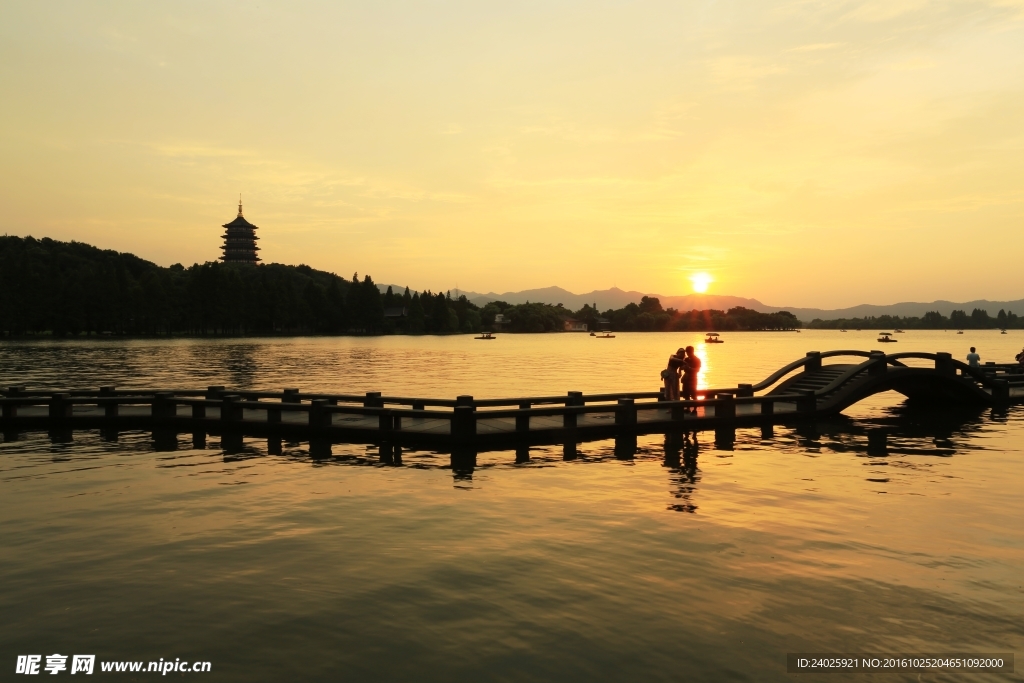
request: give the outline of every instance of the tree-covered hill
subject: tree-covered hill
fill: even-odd
[[[6,236],[0,238],[0,330],[8,334],[51,332],[55,335],[100,334],[230,334],[286,332],[334,333],[352,329],[379,330],[384,325],[380,294],[369,275],[357,283],[310,267],[270,264],[253,267],[212,262],[186,268],[178,264],[165,269],[131,254],[99,249],[82,243]]]

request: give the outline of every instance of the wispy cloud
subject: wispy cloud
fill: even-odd
[[[803,45],[787,49],[785,52],[813,52],[825,50],[830,50],[841,46],[845,43],[835,42],[829,43],[815,43]]]

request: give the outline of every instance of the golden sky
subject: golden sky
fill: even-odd
[[[7,0],[0,29],[0,234],[47,236],[132,252],[163,265],[213,260],[241,192],[247,218],[259,226],[263,258],[421,288],[505,291],[556,285],[578,292],[611,287],[674,294],[689,293],[694,272],[712,274],[710,292],[754,297],[771,304],[827,307],[912,300],[1024,298],[1020,255],[1024,237],[1024,1],[796,0],[421,2],[38,2]]]

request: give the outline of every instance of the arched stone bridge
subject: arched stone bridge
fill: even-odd
[[[738,397],[759,394],[777,397],[814,394],[815,412],[821,414],[836,413],[872,395],[893,390],[918,403],[968,403],[988,405],[1024,400],[1024,367],[1017,364],[988,364],[973,368],[945,353],[908,352],[889,354],[879,351],[838,350],[826,352],[810,352],[804,357],[780,369],[758,384],[742,385],[730,390],[711,390],[709,395],[732,391]],[[824,363],[833,358],[860,358],[858,363]],[[924,360],[927,364],[908,365],[905,361]]]

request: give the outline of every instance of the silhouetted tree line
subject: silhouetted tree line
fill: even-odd
[[[905,317],[885,315],[874,317],[829,320],[813,319],[807,327],[821,329],[868,329],[877,330],[896,329],[1015,329],[1024,328],[1024,319],[1011,312],[1001,309],[994,318],[986,310],[976,308],[969,315],[963,310],[953,310],[948,318],[935,311],[925,313],[923,317]]]
[[[495,314],[502,313],[508,322],[502,328],[515,332],[537,332],[563,330],[566,318],[585,322],[590,330],[605,329],[616,331],[725,331],[790,330],[800,328],[801,322],[790,312],[764,313],[741,307],[725,310],[702,310],[680,311],[662,308],[658,298],[644,296],[639,303],[631,303],[620,309],[610,309],[600,312],[596,305],[585,305],[574,313],[558,305],[528,303],[514,306],[502,301],[489,302],[481,311],[481,318],[485,328],[492,329]]]
[[[403,294],[394,293],[390,285],[382,298],[385,310],[392,314],[386,319],[383,332],[388,333],[425,334],[447,334],[463,332],[467,333],[481,331],[481,322],[480,309],[463,295],[453,300],[449,292],[433,294],[430,290],[420,293],[412,293],[407,287]]]

